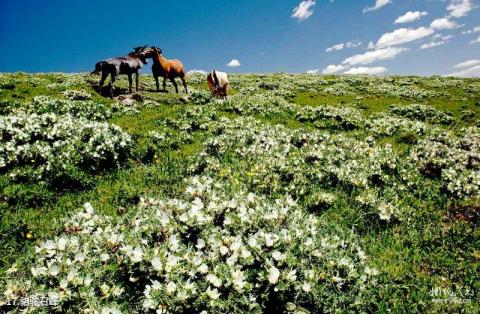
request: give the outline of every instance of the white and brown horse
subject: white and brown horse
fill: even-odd
[[[227,73],[218,71],[217,70],[213,70],[208,74],[207,79],[208,86],[213,96],[220,97],[227,99],[228,84],[229,84]]]

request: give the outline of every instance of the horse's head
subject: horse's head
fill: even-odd
[[[146,49],[147,45],[146,45],[142,47],[136,47],[132,48],[135,50],[129,55],[132,55],[139,58],[140,59],[142,63],[147,64],[147,60],[145,55],[144,54],[144,53]]]
[[[138,55],[139,54],[143,52],[147,47],[149,45],[146,45],[142,47],[138,46],[140,47],[135,47],[133,48],[134,52],[133,53]]]
[[[162,55],[162,51],[160,48],[151,46],[153,47],[151,47],[147,48],[142,51],[141,54],[142,55],[147,58],[152,58],[156,56],[158,54]]]

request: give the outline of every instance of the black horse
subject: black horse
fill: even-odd
[[[143,65],[148,63],[147,62],[146,58],[141,54],[147,46],[139,47],[134,48],[134,51],[123,57],[112,58],[98,62],[95,66],[95,70],[90,73],[93,74],[99,74],[101,71],[101,78],[99,84],[100,88],[102,87],[106,78],[110,75],[111,77],[109,84],[109,94],[112,99],[113,97],[113,85],[117,76],[123,74],[128,76],[129,84],[129,92],[132,93],[132,75],[136,74],[136,91],[139,92],[138,82],[139,84],[139,73]]]

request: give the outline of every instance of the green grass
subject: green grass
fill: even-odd
[[[207,135],[201,132],[194,132],[192,143],[182,143],[176,147],[158,147],[150,140],[149,133],[158,130],[164,120],[181,116],[185,109],[198,107],[192,103],[182,104],[178,99],[184,95],[160,94],[151,91],[142,91],[143,98],[157,101],[161,104],[154,108],[143,108],[136,114],[115,113],[108,122],[115,124],[133,136],[135,142],[134,155],[121,169],[96,175],[92,184],[79,191],[53,191],[40,184],[20,183],[13,185],[6,174],[0,174],[0,209],[1,213],[0,238],[0,280],[13,262],[28,264],[28,259],[32,257],[35,244],[61,232],[63,220],[87,202],[91,202],[98,212],[114,216],[120,215],[133,208],[141,197],[162,195],[173,196],[184,188],[184,178],[190,174],[188,168],[192,158],[200,152]],[[442,286],[453,286],[460,283],[476,287],[480,293],[480,233],[477,221],[464,221],[450,218],[450,204],[441,196],[432,202],[445,207],[431,207],[429,202],[415,204],[419,214],[413,220],[386,228],[377,223],[365,227],[369,221],[342,202],[319,213],[323,221],[332,222],[344,229],[368,230],[361,233],[361,240],[373,264],[381,270],[389,285],[381,291],[381,299],[385,301],[377,307],[378,312],[390,311],[394,313],[415,312],[425,309],[434,312],[454,312],[462,310],[468,312],[478,305],[478,294],[474,305],[458,306],[437,305],[430,307],[427,294],[434,287],[433,281]],[[298,92],[293,99],[294,103],[306,106],[321,106],[325,105],[342,106],[350,105],[361,110],[366,116],[388,110],[390,105],[420,103],[413,99],[361,94],[350,96],[338,96],[322,92]],[[451,87],[445,96],[425,99],[420,102],[452,113],[460,126],[477,124],[480,113],[480,90],[467,94],[460,89]],[[37,86],[21,83],[10,89],[1,88],[0,99],[7,103],[16,101],[27,102],[37,95],[57,96],[58,92],[48,88],[43,83]],[[265,117],[258,115],[258,119],[265,122],[284,125],[292,129],[303,128],[314,129],[313,124],[300,122],[292,116]],[[380,142],[393,144],[396,151],[404,155],[408,150],[410,145],[399,142],[398,138],[386,137]],[[74,87],[83,89],[92,94],[95,101],[109,105],[111,101],[96,94],[89,84]],[[148,76],[142,76],[141,85],[148,90],[153,88],[153,80]],[[43,74],[35,76],[50,82],[57,82],[55,74]],[[475,118],[461,120],[467,109],[477,114]],[[221,112],[222,116],[234,119],[239,115],[229,112]],[[150,149],[154,156],[146,161],[143,157]],[[194,88],[206,90],[206,84],[193,84]],[[122,78],[117,86],[126,88],[126,81]],[[235,163],[225,167],[235,173]],[[352,131],[349,135],[358,136],[361,132]],[[334,76],[325,78],[334,81]],[[87,83],[96,82],[88,78]]]

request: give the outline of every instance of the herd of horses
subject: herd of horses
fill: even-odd
[[[164,57],[160,48],[143,46],[144,47],[135,47],[134,51],[125,56],[107,59],[96,63],[95,69],[91,74],[101,74],[101,78],[99,84],[101,90],[106,79],[110,74],[110,81],[108,85],[108,95],[113,98],[114,83],[118,75],[127,75],[129,83],[129,93],[132,93],[133,77],[135,73],[136,91],[139,92],[139,74],[144,64],[147,64],[147,59],[152,59],[153,63],[152,68],[152,73],[156,84],[157,92],[160,92],[159,78],[163,78],[163,92],[167,92],[166,87],[166,79],[170,80],[175,88],[176,93],[178,93],[178,86],[175,79],[179,77],[184,88],[184,92],[188,93],[186,81],[186,74],[183,63],[178,60],[169,60]],[[228,80],[227,74],[213,69],[207,76],[207,84],[212,95],[216,97],[227,98]]]

